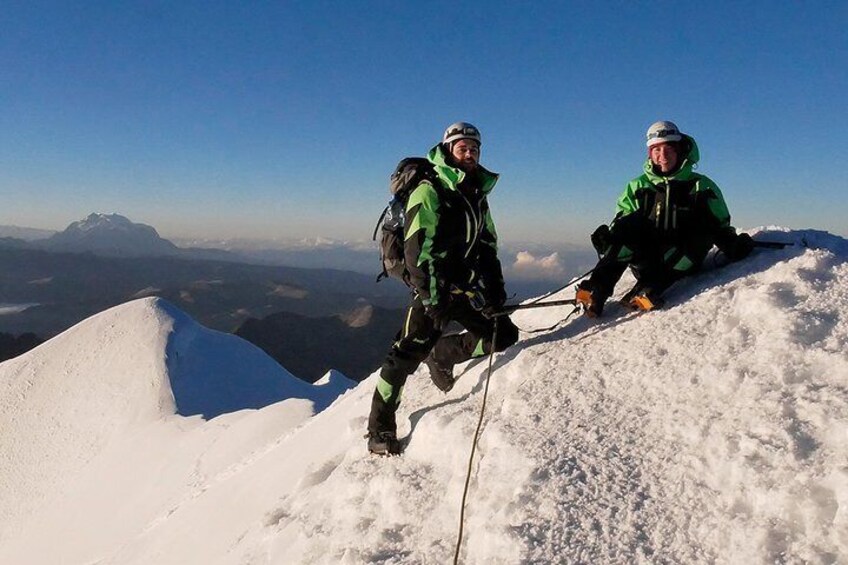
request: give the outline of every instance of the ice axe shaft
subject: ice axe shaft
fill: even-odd
[[[567,305],[576,305],[576,299],[565,299],[561,300],[511,305],[504,305],[501,310],[492,314],[491,317],[498,317],[508,315],[518,310]]]

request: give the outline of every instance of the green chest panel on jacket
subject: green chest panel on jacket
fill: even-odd
[[[711,217],[708,205],[708,199],[712,197],[711,191],[698,191],[696,178],[686,180],[672,180],[638,188],[635,194],[639,212],[648,218],[661,230],[666,232],[683,231],[688,231],[702,228]]]

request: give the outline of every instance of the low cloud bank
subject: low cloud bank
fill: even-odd
[[[515,260],[512,267],[516,275],[519,275],[525,278],[547,278],[562,277],[565,272],[565,267],[562,263],[558,251],[545,256],[537,256],[528,251],[519,251],[516,255]]]

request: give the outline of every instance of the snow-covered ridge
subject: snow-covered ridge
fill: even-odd
[[[0,454],[0,547],[5,533],[46,496],[62,487],[113,442],[123,443],[127,435],[152,422],[175,420],[173,415],[213,417],[246,409],[259,409],[287,399],[303,399],[319,411],[354,383],[338,377],[320,388],[293,377],[257,347],[237,337],[203,328],[173,305],[159,298],[146,298],[112,308],[77,325],[25,355],[0,365]]]
[[[823,232],[758,229],[755,238],[797,242],[785,250],[757,250],[750,258],[679,283],[669,291],[666,309],[636,316],[613,304],[600,322],[579,318],[545,334],[523,334],[518,346],[495,357],[485,422],[469,492],[462,560],[466,563],[840,563],[848,559],[848,242]],[[102,316],[91,339],[103,346],[68,364],[46,344],[16,362],[0,365],[0,453],[6,454],[14,436],[19,454],[56,431],[78,447],[69,461],[44,454],[28,468],[13,464],[19,457],[0,459],[0,563],[334,563],[447,563],[452,559],[470,442],[479,412],[487,364],[471,361],[453,391],[444,396],[430,384],[424,369],[409,378],[399,416],[400,432],[410,441],[403,457],[384,459],[367,456],[362,436],[376,374],[316,415],[312,401],[291,399],[258,409],[228,412],[209,420],[173,415],[177,407],[159,375],[190,369],[191,341],[190,322],[160,303],[127,304],[134,318]],[[514,319],[524,330],[551,325],[566,315],[564,308],[520,312]],[[38,497],[18,498],[17,519],[9,523],[9,482],[29,485]],[[147,316],[164,316],[180,339],[165,344],[161,323],[145,322]],[[95,440],[89,449],[63,422],[81,422]],[[136,377],[124,382],[110,369],[119,363]],[[42,468],[55,482],[21,478]],[[56,383],[90,382],[81,393]],[[157,346],[139,348],[134,345],[143,334]],[[65,418],[51,418],[54,403]],[[27,423],[16,426],[10,410]]]

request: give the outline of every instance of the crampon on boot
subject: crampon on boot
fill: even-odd
[[[578,285],[575,298],[576,302],[583,307],[585,315],[591,318],[595,318],[602,315],[605,299],[596,295],[589,285],[588,281],[583,281]]]
[[[643,311],[649,311],[663,307],[664,302],[652,289],[637,282],[635,286],[622,297],[621,303],[634,310]]]
[[[660,305],[656,299],[652,300],[647,294],[641,294],[633,297],[629,302],[630,307],[635,310],[644,311],[649,311],[660,307]]]
[[[368,449],[371,454],[386,456],[393,455],[399,455],[402,451],[402,447],[397,437],[395,432],[386,431],[380,432],[371,432],[367,434],[368,442]]]

